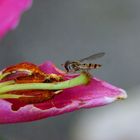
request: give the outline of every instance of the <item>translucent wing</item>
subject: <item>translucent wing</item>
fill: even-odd
[[[103,52],[95,54],[94,54],[90,56],[79,60],[80,62],[87,61],[91,61],[99,58],[104,56],[106,54]]]

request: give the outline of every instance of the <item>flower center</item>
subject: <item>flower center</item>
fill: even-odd
[[[61,93],[64,89],[69,88],[88,83],[90,79],[89,75],[85,73],[82,73],[78,76],[69,80],[64,80],[64,79],[61,75],[44,73],[39,67],[33,64],[24,62],[13,66],[11,66],[1,71],[0,76],[0,99],[4,99],[11,102],[13,105],[15,110],[18,108],[27,104],[34,104],[41,103],[53,98],[56,94]],[[19,106],[17,107],[14,106]]]

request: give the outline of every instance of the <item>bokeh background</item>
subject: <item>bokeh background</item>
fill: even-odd
[[[17,29],[9,33],[0,43],[0,68],[2,69],[13,64],[24,61],[28,61],[39,64],[47,60],[52,60],[61,69],[61,64],[67,60],[73,60],[88,56],[88,55],[99,52],[106,52],[106,56],[98,61],[104,65],[101,69],[94,72],[95,76],[127,90],[129,96],[127,100],[114,103],[110,105],[98,108],[78,111],[34,122],[5,125],[0,125],[0,139],[3,140],[56,140],[140,140],[140,113],[139,109],[140,101],[139,103],[140,95],[140,80],[139,76],[140,68],[140,0],[69,0],[34,0],[32,8],[23,15],[20,23]]]

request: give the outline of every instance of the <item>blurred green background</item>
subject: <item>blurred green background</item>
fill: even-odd
[[[88,56],[88,55],[99,52],[106,52],[106,56],[98,61],[103,64],[102,68],[94,72],[95,76],[105,80],[128,91],[129,98],[125,101],[115,103],[108,106],[93,109],[76,111],[77,112],[70,113],[55,117],[28,123],[23,123],[7,125],[0,125],[0,140],[60,140],[136,140],[140,140],[139,127],[135,127],[140,124],[139,98],[139,91],[140,79],[139,77],[140,67],[140,1],[138,0],[61,0],[34,0],[32,8],[23,15],[20,23],[17,29],[9,33],[0,43],[0,68],[2,69],[13,64],[24,61],[28,61],[39,64],[47,60],[52,60],[61,69],[61,64],[67,60],[73,60]],[[132,108],[130,107],[135,104],[138,104]],[[115,125],[117,121],[119,125]],[[133,114],[130,118],[129,116]],[[127,128],[132,128],[128,130]]]

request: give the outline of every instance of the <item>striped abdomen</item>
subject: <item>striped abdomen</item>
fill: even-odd
[[[93,69],[91,68],[95,69],[99,68],[103,65],[99,64],[91,64],[92,63],[88,64],[89,66],[89,68]]]

